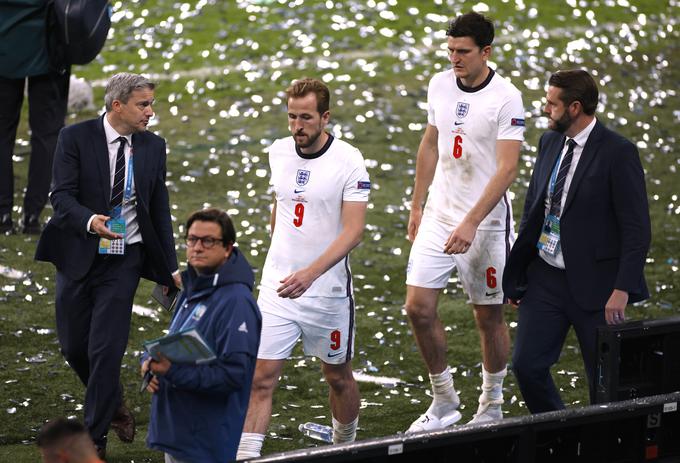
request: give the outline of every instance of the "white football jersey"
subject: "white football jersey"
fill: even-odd
[[[452,226],[459,225],[467,213],[476,204],[489,181],[497,170],[496,145],[497,140],[523,140],[524,126],[524,111],[520,92],[514,85],[492,71],[488,79],[479,87],[472,89],[460,86],[452,69],[434,75],[428,86],[428,123],[438,128],[438,161],[424,213]],[[512,213],[509,197],[507,193],[480,224],[479,230],[504,230],[512,225]]]
[[[368,202],[370,183],[362,155],[358,149],[343,141],[331,137],[320,152],[312,155],[297,152],[293,137],[276,140],[269,149],[269,160],[272,184],[276,201],[276,212],[274,232],[263,270],[261,285],[275,290],[281,285],[280,281],[290,274],[307,266],[319,257],[338,236],[342,228],[341,209],[343,201]],[[351,295],[352,286],[348,255],[316,280],[302,296],[346,297]]]

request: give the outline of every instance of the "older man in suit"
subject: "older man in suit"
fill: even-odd
[[[167,286],[180,285],[166,186],[166,149],[164,140],[146,130],[153,111],[155,85],[142,76],[122,72],[111,78],[105,92],[106,113],[102,117],[66,127],[59,135],[54,161],[52,190],[49,196],[55,212],[43,232],[37,247],[36,260],[52,262],[56,267],[56,320],[58,336],[63,354],[86,387],[85,406],[85,423],[101,456],[105,454],[107,433],[110,425],[124,442],[131,442],[134,437],[134,419],[123,403],[123,393],[119,378],[122,358],[127,345],[133,299],[141,276]]]
[[[510,254],[504,273],[503,288],[507,297],[519,304],[519,318],[513,358],[513,370],[528,408],[533,413],[562,409],[564,405],[552,379],[550,369],[557,361],[569,328],[574,327],[582,353],[592,399],[596,376],[596,330],[599,325],[622,323],[627,303],[641,301],[649,296],[643,273],[643,269],[651,235],[644,175],[636,147],[629,141],[605,127],[594,117],[599,97],[596,83],[585,70],[569,70],[556,72],[550,77],[545,107],[550,129],[540,139],[538,156],[527,194],[518,238]]]

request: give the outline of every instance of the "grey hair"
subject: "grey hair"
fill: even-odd
[[[137,74],[123,72],[114,75],[110,79],[106,87],[104,100],[106,111],[111,111],[113,101],[118,100],[123,103],[127,103],[133,91],[137,90],[148,89],[153,90],[155,87],[155,83],[151,82],[147,78]]]

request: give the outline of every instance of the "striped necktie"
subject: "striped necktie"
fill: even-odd
[[[561,201],[564,189],[565,182],[573,157],[574,149],[577,144],[573,139],[568,139],[567,144],[568,148],[560,166],[555,182],[550,206],[550,213],[556,217],[560,217],[561,213]]]
[[[125,137],[120,137],[115,140],[120,142],[116,159],[114,179],[113,185],[111,191],[111,207],[114,208],[121,206],[123,201],[123,193],[125,178],[125,147],[126,141]]]

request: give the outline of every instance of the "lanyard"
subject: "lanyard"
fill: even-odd
[[[554,191],[556,181],[561,164],[561,160],[563,160],[563,154],[564,148],[568,144],[565,142],[563,146],[559,156],[558,156],[554,167],[551,174],[549,186],[549,199],[551,199]]]
[[[126,185],[124,190],[124,194],[123,198],[122,203],[113,207],[110,213],[111,217],[116,218],[121,217],[123,208],[125,206],[129,203],[132,196],[132,184],[134,173],[134,165],[132,151],[128,161],[128,172],[126,180]]]
[[[188,323],[192,320],[197,310],[201,305],[200,303],[197,303],[194,308],[189,315],[179,327],[177,327],[178,321],[184,311],[184,307],[188,304],[188,301],[184,301],[186,302],[179,307],[176,315],[172,321],[170,326],[169,333],[173,333],[177,331],[180,331],[188,327]]]
[[[134,173],[134,169],[133,154],[131,149],[131,151],[128,163],[128,173],[126,181],[126,187],[125,185],[123,204],[127,203],[130,199],[132,195],[132,184]]]
[[[560,155],[558,157],[551,174],[549,186],[549,198],[552,198],[559,169],[561,162],[562,154],[560,151]]]

